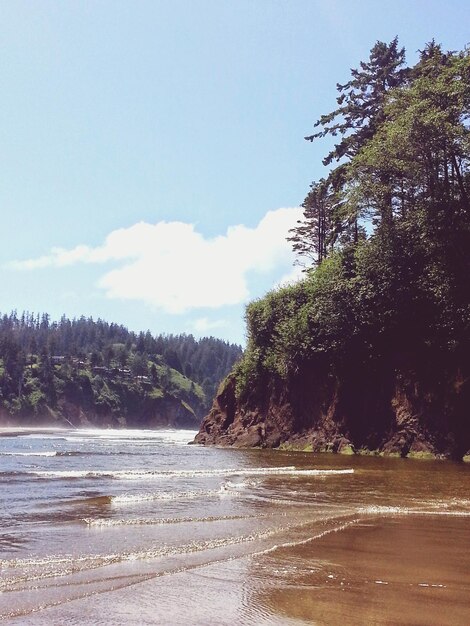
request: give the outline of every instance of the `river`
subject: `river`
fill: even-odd
[[[268,625],[341,624],[466,625],[470,623],[470,464],[434,461],[332,455],[266,450],[240,450],[187,446],[195,435],[194,431],[13,429],[0,429],[0,619],[12,624],[181,625]]]

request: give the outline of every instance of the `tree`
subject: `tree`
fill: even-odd
[[[468,52],[457,54],[442,52],[439,46],[431,42],[421,54],[420,60],[413,70],[413,79],[407,89],[397,89],[392,91],[384,109],[385,120],[374,135],[352,161],[351,170],[356,182],[356,201],[371,207],[379,221],[383,221],[383,214],[391,204],[393,219],[412,219],[415,212],[424,210],[427,216],[436,226],[440,219],[448,221],[461,211],[469,212],[468,174],[470,139],[468,121],[470,117],[470,57]]]
[[[146,354],[141,354],[137,352],[134,355],[131,361],[130,367],[133,375],[136,376],[148,375],[148,358]]]
[[[293,251],[310,262],[319,265],[327,255],[328,243],[332,244],[332,207],[328,197],[328,183],[323,179],[318,183],[312,183],[310,191],[302,205],[303,209],[303,219],[297,222],[297,226],[290,230],[291,236],[287,239],[292,243]]]
[[[152,363],[150,370],[152,381],[155,385],[159,384],[160,380],[160,378],[155,363]]]
[[[398,49],[398,38],[396,37],[388,44],[378,41],[371,50],[368,62],[360,62],[360,69],[351,69],[352,79],[343,85],[337,83],[337,88],[340,94],[337,98],[338,108],[328,114],[324,115],[315,123],[315,127],[322,127],[322,130],[304,138],[309,141],[328,135],[336,136],[341,134],[341,140],[324,159],[324,164],[328,165],[334,160],[338,161],[345,157],[349,159],[355,156],[364,144],[372,137],[383,120],[384,116],[383,109],[387,92],[391,89],[405,84],[410,71],[402,67],[405,61],[405,48]]]
[[[360,62],[360,68],[351,70],[352,79],[343,85],[337,83],[337,88],[340,94],[337,98],[338,109],[321,116],[314,126],[322,129],[304,139],[310,141],[330,135],[334,137],[340,135],[341,139],[323,160],[324,165],[329,165],[334,161],[343,161],[327,176],[337,194],[341,195],[341,215],[336,218],[335,235],[357,244],[360,238],[360,228],[359,224],[363,208],[354,198],[355,187],[354,180],[349,171],[349,164],[375,134],[384,121],[387,96],[390,91],[406,84],[410,74],[409,69],[403,67],[405,60],[405,48],[398,48],[398,38],[396,37],[388,44],[378,40],[371,50],[368,62]],[[387,189],[390,174],[383,169],[381,182],[385,191],[384,205],[381,215],[383,220],[390,224],[392,219],[392,206],[390,194]]]
[[[183,367],[180,360],[179,356],[174,348],[166,348],[164,352],[164,356],[165,360],[171,368],[177,370],[181,373],[183,373]]]
[[[400,70],[404,56],[395,39],[389,46],[376,44],[371,54],[372,61],[354,73],[345,96],[339,99],[340,109],[320,119],[324,130],[308,139],[338,133],[343,138],[325,160],[328,165],[335,159],[343,161],[318,183],[314,183],[304,203],[304,219],[289,237],[299,251],[319,265],[296,285],[275,291],[247,307],[248,348],[236,371],[238,393],[256,393],[277,376],[294,379],[304,367],[309,381],[312,371],[355,374],[357,368],[395,367],[396,360],[410,357],[408,364],[442,372],[444,363],[458,361],[467,372],[470,352],[470,101],[470,51],[444,53],[433,41],[426,46],[414,68]],[[388,55],[380,83],[377,58]],[[370,215],[367,237],[359,218]],[[335,241],[335,250],[325,247],[325,241]],[[358,88],[365,75],[367,88]],[[321,221],[327,214],[327,228]]]
[[[162,354],[166,353],[171,365],[199,384],[207,377],[214,389],[222,377],[227,374],[236,358],[241,354],[241,348],[213,338],[204,338],[197,341],[190,335],[163,335],[156,339],[148,332],[137,334],[120,325],[83,317],[70,320],[63,315],[59,322],[51,321],[48,315],[34,315],[25,311],[19,315],[15,310],[9,314],[0,316],[0,397],[7,410],[24,411],[25,415],[39,405],[32,401],[34,391],[36,400],[43,397],[50,408],[62,410],[53,403],[70,392],[79,403],[84,399],[91,406],[93,402],[93,391],[88,384],[89,369],[103,364],[109,367],[116,363],[123,369],[133,360],[135,376],[148,375],[147,360],[153,361],[152,378],[154,384],[164,388],[171,385],[176,393],[181,393],[181,379],[172,376],[171,371],[167,366],[166,383],[160,383],[159,375],[165,362]],[[107,372],[107,379],[118,378],[120,384],[126,385],[125,376],[120,376],[115,372]],[[64,356],[60,368],[54,367],[51,356]],[[94,376],[96,390],[105,383],[101,378]],[[209,408],[212,397],[208,396],[205,409]],[[73,391],[75,385],[79,385],[81,392]],[[214,356],[210,359],[204,357],[209,352]],[[133,359],[137,352],[139,358]]]
[[[103,354],[103,360],[104,364],[108,367],[110,367],[112,359],[113,359],[115,355],[113,346],[111,344],[107,344],[103,349],[102,356]]]
[[[113,345],[114,353],[115,357],[119,365],[123,368],[126,366],[128,360],[129,354],[126,348],[125,344],[119,343]]]
[[[90,363],[91,367],[95,367],[101,365],[103,361],[101,353],[95,350],[91,352],[90,359]]]

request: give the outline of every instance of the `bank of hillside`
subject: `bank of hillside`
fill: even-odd
[[[58,322],[52,322],[48,315],[13,314],[0,316],[0,425],[29,425],[52,424],[71,425],[75,427],[92,425],[105,426],[198,428],[202,417],[207,411],[220,380],[228,373],[241,352],[241,348],[213,338],[196,339],[190,335],[169,335],[153,337],[150,332],[136,334],[119,325],[83,318],[70,320],[64,317]]]
[[[439,455],[461,459],[470,449],[470,60],[468,52],[446,54],[433,42],[425,46],[415,67],[404,67],[404,54],[395,40],[390,44],[376,43],[369,58],[346,85],[339,86],[338,109],[318,121],[319,132],[307,139],[333,134],[341,138],[324,163],[340,162],[323,180],[313,184],[304,204],[304,220],[290,236],[298,253],[315,258],[316,265],[299,284],[275,290],[247,307],[248,346],[243,358],[221,386],[209,415],[205,418],[196,439],[197,443],[242,446],[290,446],[316,451],[352,452],[371,451],[402,455]]]

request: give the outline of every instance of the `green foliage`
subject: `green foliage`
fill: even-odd
[[[147,401],[156,402],[171,397],[183,401],[200,416],[209,409],[216,388],[241,353],[241,348],[211,337],[197,340],[190,335],[153,337],[149,332],[136,334],[128,331],[125,327],[85,318],[70,320],[64,317],[58,322],[52,322],[47,314],[40,316],[24,313],[20,316],[14,311],[9,315],[0,316],[0,403],[7,412],[22,418],[43,414],[60,416],[63,404],[69,402],[101,415],[123,416],[141,409]],[[166,357],[175,365],[176,369],[170,366]]]
[[[205,399],[204,393],[200,385],[196,384],[178,371],[167,366],[156,366],[157,371],[159,374],[161,379],[166,381],[166,383],[179,398],[181,394],[187,394],[191,393],[201,401]]]
[[[106,413],[110,413],[119,412],[120,406],[120,399],[118,394],[111,390],[109,386],[105,383],[103,383],[100,388],[99,392],[96,397],[95,402],[98,411]]]
[[[32,411],[34,415],[39,415],[44,408],[46,404],[47,400],[46,396],[41,390],[35,389],[25,397],[25,404],[30,406]]]
[[[130,368],[132,373],[136,376],[147,376],[149,372],[148,358],[147,355],[137,352],[131,357],[130,363]]]
[[[156,399],[160,399],[164,397],[164,392],[162,389],[158,388],[154,388],[148,393],[148,397],[154,400]]]
[[[415,68],[402,69],[404,57],[395,40],[389,45],[377,43],[369,59],[346,86],[340,86],[339,109],[319,120],[323,130],[307,139],[339,133],[343,138],[324,161],[344,160],[320,185],[314,183],[303,207],[313,210],[296,230],[297,251],[304,254],[311,240],[313,261],[318,264],[299,284],[271,292],[247,307],[248,348],[234,370],[238,397],[246,397],[263,389],[268,381],[291,379],[306,368],[319,368],[334,375],[348,364],[374,363],[386,359],[393,362],[397,354],[412,353],[418,359],[445,360],[451,353],[468,354],[470,349],[470,139],[470,53],[444,53],[433,43],[427,46]],[[335,249],[324,247],[325,237],[333,237],[334,223],[344,231],[355,221],[356,234],[339,237]],[[330,211],[326,221],[331,232],[319,233],[319,220],[325,207]],[[336,201],[328,204],[325,189],[334,182]],[[368,221],[358,225],[360,216]]]
[[[388,92],[392,89],[405,84],[409,74],[409,70],[403,68],[405,61],[405,48],[398,49],[398,37],[388,44],[378,40],[371,50],[368,61],[360,63],[360,68],[351,70],[351,80],[344,85],[337,84],[337,88],[340,94],[337,98],[338,108],[332,112],[324,115],[316,122],[315,127],[321,127],[321,130],[305,138],[309,141],[328,135],[335,137],[339,135],[341,139],[324,160],[324,164],[328,165],[335,160],[354,157],[366,142],[372,137],[383,120],[384,105]]]
[[[329,258],[306,278],[297,284],[272,291],[263,298],[249,305],[246,314],[249,341],[247,349],[243,358],[235,368],[238,394],[242,395],[261,382],[262,376],[275,376],[285,380],[297,372],[302,363],[316,355],[321,356],[325,354],[339,356],[345,348],[346,338],[354,332],[352,313],[352,286],[347,278],[348,266],[345,253],[337,253]]]

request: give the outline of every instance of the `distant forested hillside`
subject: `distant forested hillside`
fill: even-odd
[[[172,421],[178,426],[178,419],[188,425],[196,418],[200,418],[208,408],[220,381],[230,370],[243,351],[240,347],[212,337],[198,340],[191,335],[152,335],[149,331],[136,333],[121,325],[84,317],[70,320],[64,316],[58,321],[51,321],[49,314],[13,313],[0,316],[0,417],[3,421],[58,419],[68,420],[72,423],[91,421],[143,425],[147,422],[162,422],[165,412],[174,413]]]

